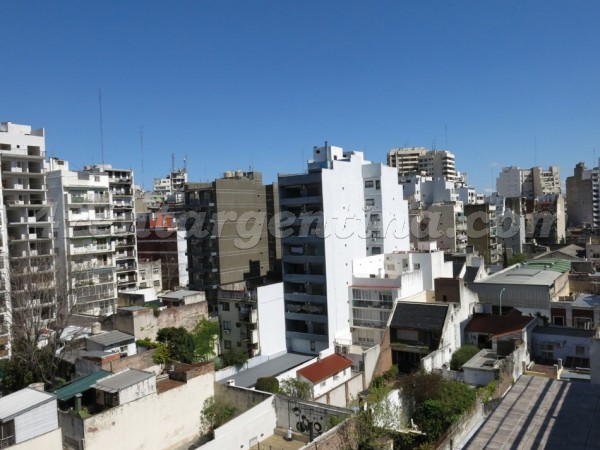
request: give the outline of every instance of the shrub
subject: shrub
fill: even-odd
[[[258,377],[255,387],[256,390],[273,393],[279,393],[279,382],[277,378],[273,377],[263,377],[259,378]]]
[[[386,380],[389,381],[395,380],[398,377],[399,369],[397,365],[392,365],[383,375]]]
[[[169,349],[166,344],[162,343],[156,343],[156,350],[153,355],[153,362],[157,364],[167,364],[170,359],[170,354]]]
[[[171,327],[160,329],[157,334],[157,341],[166,344],[170,355],[175,360],[188,364],[194,362],[195,350],[195,344],[193,336],[183,327]]]
[[[232,350],[225,352],[222,356],[222,361],[225,366],[234,366],[240,370],[248,360],[248,355],[245,353]]]
[[[156,348],[158,344],[148,338],[143,338],[145,339],[138,339],[135,344],[139,347],[144,347],[148,349],[152,349]]]
[[[458,371],[462,369],[462,365],[465,363],[479,352],[479,348],[473,345],[464,345],[453,354],[450,365],[452,370]]]
[[[235,415],[236,408],[227,403],[223,398],[213,396],[206,399],[203,405],[203,408],[201,412],[201,422],[206,432],[211,431],[227,422],[229,420]]]
[[[293,378],[288,378],[280,381],[280,393],[286,396],[302,400],[310,400],[312,396],[311,393],[311,387],[309,383],[297,380]]]

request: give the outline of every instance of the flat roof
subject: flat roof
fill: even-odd
[[[515,267],[515,268],[502,271],[489,276],[490,277],[475,281],[475,284],[515,284],[530,285],[551,286],[556,279],[560,277],[563,273],[555,271],[537,268],[531,268]]]
[[[500,361],[496,353],[489,349],[483,349],[466,362],[462,367],[464,368],[482,370],[491,371],[495,370],[496,367]]]
[[[112,345],[117,344],[131,340],[135,341],[135,337],[126,333],[120,331],[116,330],[96,335],[86,337],[87,340],[97,343],[104,346],[108,346]]]
[[[127,370],[114,374],[112,374],[104,378],[98,380],[92,387],[96,388],[96,389],[108,392],[115,393],[141,382],[150,378],[155,377],[154,373],[147,372],[135,369],[127,369]]]
[[[189,296],[203,293],[203,291],[180,290],[179,290],[166,294],[162,294],[157,297],[160,299],[164,298],[171,299],[184,299],[184,298]]]
[[[580,328],[571,327],[549,326],[538,326],[533,329],[533,334],[546,335],[566,336],[579,337],[594,337],[594,330],[587,330]]]
[[[565,449],[596,450],[600,448],[600,386],[581,382],[570,382],[523,375],[517,381],[492,413],[479,428],[463,448],[471,450],[492,449],[540,448],[561,450]]]
[[[598,295],[582,293],[572,302],[572,306],[577,306],[592,307],[600,305],[600,296]]]
[[[25,388],[11,394],[0,398],[0,421],[7,421],[25,412],[43,404],[56,399],[54,395],[49,393],[30,388]]]
[[[290,353],[280,356],[254,367],[240,372],[228,378],[219,381],[219,383],[224,384],[230,379],[234,380],[236,386],[249,388],[255,386],[257,378],[264,377],[277,376],[316,357],[314,356],[305,355]]]

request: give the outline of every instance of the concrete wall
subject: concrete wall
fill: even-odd
[[[204,301],[178,307],[162,309],[158,317],[155,317],[151,308],[147,308],[143,310],[129,311],[120,309],[117,313],[116,320],[116,329],[135,336],[136,340],[148,338],[154,340],[159,329],[170,327],[184,327],[187,331],[192,331],[198,322],[203,318],[208,317],[208,309],[207,302]]]
[[[261,355],[268,356],[278,354],[286,350],[285,325],[283,282],[257,288],[259,339]]]
[[[200,412],[206,399],[214,394],[214,376],[212,371],[191,379],[186,383],[160,394],[153,393],[137,400],[105,411],[84,420],[85,446],[86,450],[103,450],[114,447],[116,442],[120,448],[135,449],[152,449],[161,450],[174,449],[187,444],[198,436],[200,428]]]
[[[590,340],[590,357],[591,379],[591,384],[600,384],[600,337],[596,337],[591,339]]]
[[[23,442],[17,444],[10,447],[11,449],[16,450],[63,450],[61,429],[57,427],[56,429]]]
[[[350,379],[352,375],[350,368],[347,368],[333,375],[316,384],[314,384],[309,380],[297,374],[297,378],[301,381],[303,381],[313,385],[312,389],[313,391],[313,398],[319,397],[333,389],[343,384]]]
[[[205,450],[242,449],[248,449],[272,435],[276,427],[277,417],[275,406],[275,397],[271,396],[237,417],[218,428],[214,430],[214,440],[198,448]]]
[[[292,399],[279,396],[276,396],[277,426],[279,428],[287,429],[291,427],[293,431],[303,432],[307,436],[309,431],[300,431],[298,423],[302,421],[302,416],[314,424],[320,424],[313,428],[315,437],[321,433],[325,432],[330,421],[329,416],[335,416],[339,418],[343,418],[353,413],[351,410],[309,401],[299,401]],[[320,428],[320,433],[317,429]]]
[[[541,358],[542,344],[553,344],[553,350],[554,360],[562,359],[564,364],[566,363],[566,359],[568,356],[590,358],[590,338],[586,337],[554,335],[532,333],[531,352],[535,358]],[[584,348],[584,354],[578,355],[576,353],[576,346],[580,346]]]
[[[362,373],[354,375],[342,384],[332,389],[318,397],[314,397],[314,401],[316,402],[339,407],[346,407],[351,400],[357,398],[359,393],[367,387],[363,385],[363,378]]]

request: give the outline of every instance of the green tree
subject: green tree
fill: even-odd
[[[256,390],[273,393],[279,393],[279,382],[277,378],[273,377],[261,377],[257,379],[255,387]]]
[[[157,364],[161,364],[166,365],[171,359],[171,357],[168,346],[164,343],[161,342],[156,345],[155,349],[156,349],[153,355],[153,362]]]
[[[169,353],[174,360],[186,363],[190,363],[194,362],[195,356],[195,343],[192,334],[182,327],[171,327],[160,329],[157,334],[157,341],[164,343],[167,347]]]
[[[223,364],[226,366],[234,366],[240,370],[248,360],[248,356],[247,353],[235,351],[236,350],[232,350],[225,352],[222,356]]]
[[[280,382],[280,393],[286,396],[302,400],[310,400],[312,396],[312,390],[310,384],[293,378],[286,378]]]
[[[479,352],[479,348],[473,345],[464,345],[453,354],[450,365],[451,369],[457,371],[461,370],[463,364],[464,364]]]
[[[211,396],[205,400],[201,414],[201,422],[205,433],[210,432],[222,425],[232,418],[235,414],[236,408],[228,403],[222,396]]]
[[[215,351],[215,347],[219,336],[220,328],[218,322],[203,318],[196,325],[192,333],[195,346],[195,360],[204,361],[210,360],[217,356]]]

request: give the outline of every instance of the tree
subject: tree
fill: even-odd
[[[257,379],[255,387],[256,390],[261,391],[273,393],[277,394],[280,391],[278,378],[272,377],[261,377]]]
[[[157,341],[165,344],[171,357],[175,360],[185,363],[193,363],[195,358],[195,342],[192,334],[182,327],[171,327],[160,329],[157,334]]]
[[[479,352],[479,348],[473,345],[464,345],[454,353],[451,359],[450,365],[451,369],[457,371],[461,370],[462,366],[469,360]]]
[[[217,356],[215,350],[216,345],[219,337],[220,328],[218,322],[210,320],[206,318],[202,318],[196,325],[192,333],[195,347],[195,360],[204,361],[210,360]]]
[[[211,432],[231,419],[235,414],[236,408],[228,403],[222,396],[211,396],[205,400],[201,414],[201,422],[205,433]]]
[[[310,384],[293,378],[286,378],[280,382],[280,393],[286,396],[297,399],[304,400],[310,400],[312,396],[312,390]]]
[[[223,364],[226,366],[234,366],[240,370],[248,360],[248,354],[244,352],[240,352],[233,350],[225,352],[222,356]]]
[[[11,359],[1,364],[5,375],[3,381],[3,389],[7,392],[18,390],[33,382],[43,382],[48,387],[52,387],[56,381],[60,360],[54,356],[59,352],[65,353],[71,350],[71,343],[78,333],[73,333],[66,339],[63,334],[74,309],[73,301],[75,292],[74,285],[69,285],[65,266],[56,267],[53,255],[47,253],[49,249],[42,247],[30,250],[30,256],[26,258],[9,257],[9,269],[3,270],[3,279],[0,283],[7,292],[3,298],[3,306],[6,310],[7,321],[0,323],[2,331],[8,332],[8,323],[11,324],[11,343],[0,346],[0,352],[8,352],[10,347]],[[17,248],[9,245],[9,256],[15,255]]]

